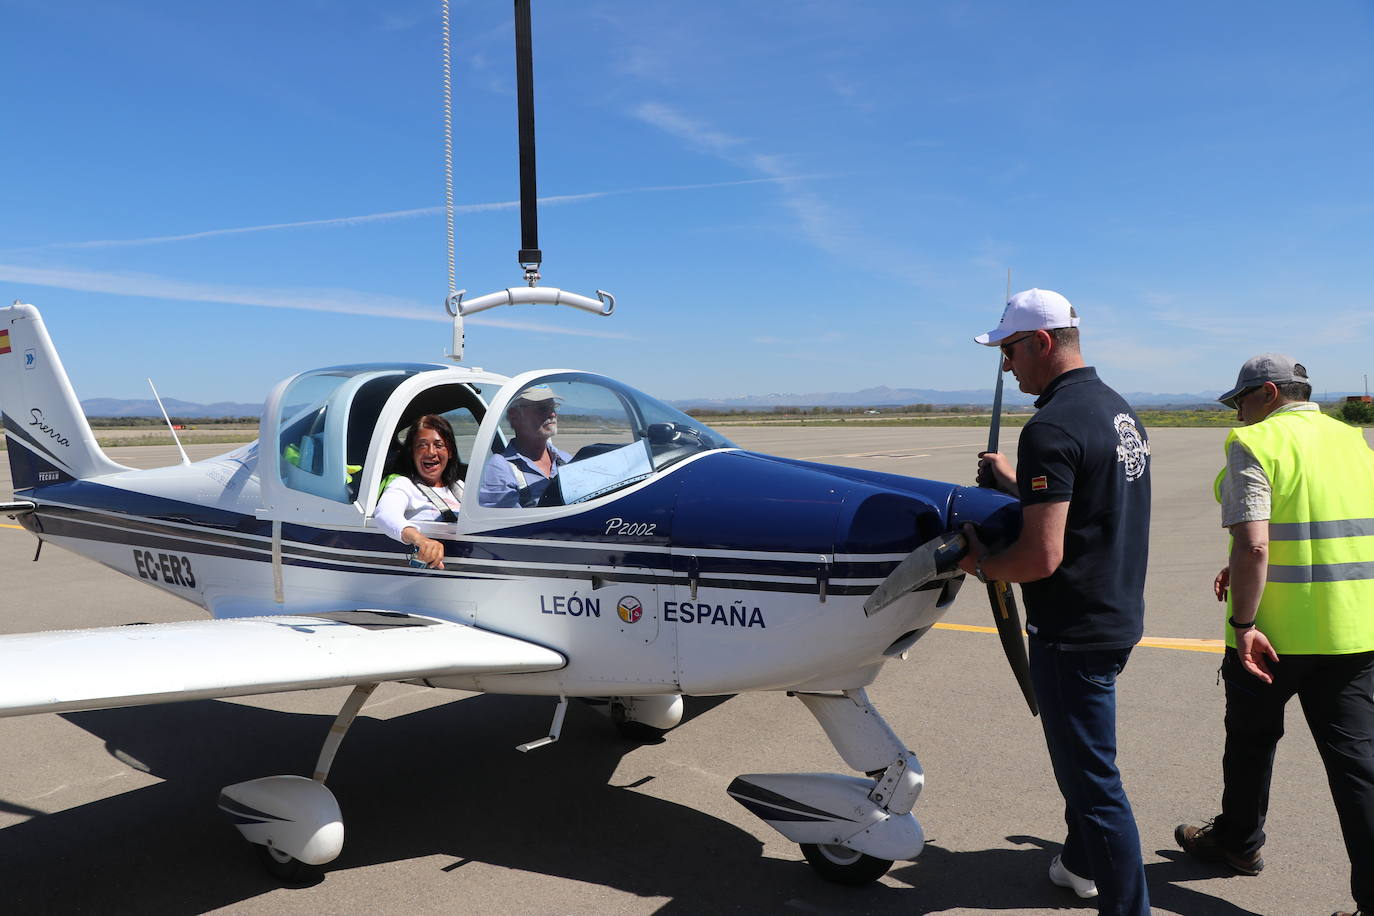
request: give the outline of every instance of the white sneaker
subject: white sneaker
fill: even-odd
[[[1078,876],[1066,868],[1061,862],[1060,855],[1055,855],[1049,867],[1048,876],[1050,881],[1057,886],[1070,888],[1081,898],[1087,899],[1098,896],[1098,890],[1094,881]]]

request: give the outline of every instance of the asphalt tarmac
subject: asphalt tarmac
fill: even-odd
[[[262,775],[308,772],[347,689],[0,720],[0,913],[316,914],[355,913],[1045,913],[1096,908],[1046,881],[1046,868],[1063,835],[1062,811],[1039,730],[1003,661],[981,588],[965,588],[941,627],[884,670],[869,693],[892,727],[921,758],[928,782],[915,810],[927,834],[927,848],[915,863],[898,863],[879,883],[859,889],[828,885],[803,862],[798,850],[725,795],[733,776],[749,772],[848,771],[800,702],[772,693],[688,700],[688,720],[659,744],[626,743],[597,711],[574,703],[558,744],[523,755],[514,746],[547,733],[555,701],[384,686],[375,693],[343,744],[330,781],[344,812],[348,835],[343,852],[314,886],[283,888],[270,879],[214,806],[221,786]],[[1277,758],[1263,874],[1232,877],[1184,857],[1173,843],[1173,826],[1217,813],[1223,695],[1217,679],[1223,612],[1209,591],[1227,550],[1211,488],[1226,431],[1218,429],[1152,430],[1154,501],[1146,632],[1119,684],[1119,762],[1138,821],[1155,912],[1185,914],[1324,914],[1350,907],[1347,861],[1322,769],[1296,702]],[[34,539],[0,516],[0,633],[196,618],[199,609],[50,545],[33,564]],[[729,428],[724,432],[744,447],[774,454],[969,483],[984,429],[865,428]],[[112,449],[117,461],[143,468],[176,462],[174,448]],[[10,497],[8,463],[0,461],[0,500]],[[193,458],[224,452],[229,446],[193,446]]]

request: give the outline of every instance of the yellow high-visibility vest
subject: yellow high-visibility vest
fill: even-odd
[[[1254,455],[1270,481],[1272,491],[1267,578],[1255,623],[1268,637],[1278,654],[1346,654],[1374,650],[1374,456],[1361,431],[1314,410],[1276,412],[1257,424],[1232,430],[1226,441],[1227,452],[1237,439]],[[1226,645],[1235,646],[1234,631],[1226,626]],[[1219,501],[1224,468],[1214,486]]]

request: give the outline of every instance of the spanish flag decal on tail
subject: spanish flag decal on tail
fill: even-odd
[[[0,355],[11,353],[10,338],[10,333],[8,329],[0,330]]]

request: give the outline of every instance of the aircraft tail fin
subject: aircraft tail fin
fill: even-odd
[[[0,405],[14,487],[17,492],[126,469],[108,458],[99,447],[37,308],[17,302],[12,306],[0,307]]]

